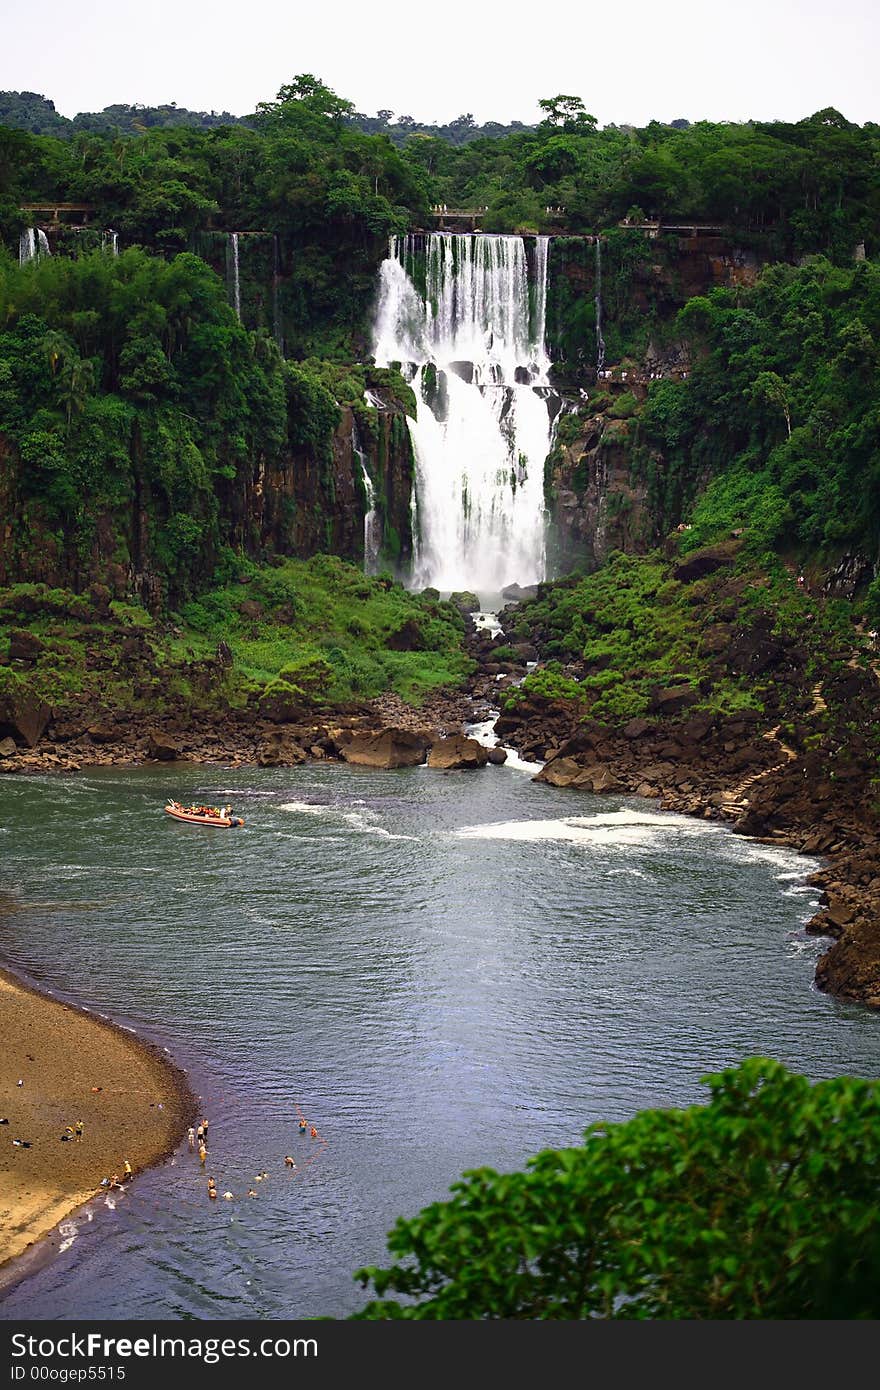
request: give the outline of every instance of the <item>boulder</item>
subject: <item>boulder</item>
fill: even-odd
[[[14,756],[18,751],[17,746],[13,738],[8,736],[0,739],[0,758],[6,758]]]
[[[413,617],[406,619],[400,628],[388,636],[385,641],[385,646],[390,650],[401,652],[420,651],[424,649],[425,641],[420,625]]]
[[[146,737],[147,741],[146,748],[147,756],[153,759],[161,761],[172,761],[180,758],[180,749],[176,742],[169,736],[160,731],[148,729]]]
[[[565,757],[559,757],[546,763],[534,780],[558,787],[573,787],[589,785],[592,789],[591,772],[583,768],[571,758]]]
[[[118,732],[114,726],[101,723],[97,723],[89,726],[86,731],[91,741],[96,744],[106,744],[114,742],[119,737]]]
[[[488,750],[488,762],[493,765],[502,765],[506,762],[508,755],[508,751],[499,745]]]
[[[437,742],[431,747],[428,757],[429,767],[449,770],[456,769],[473,769],[485,766],[489,758],[489,750],[476,740],[460,735],[452,735]]]
[[[678,713],[696,702],[699,698],[699,692],[689,685],[682,685],[657,691],[652,700],[650,706],[651,712],[656,713],[663,717],[667,717]]]
[[[376,734],[352,733],[343,741],[343,734],[339,740],[339,753],[343,760],[351,764],[383,769],[388,769],[421,765],[426,761],[427,751],[432,741],[424,732],[387,726]]]
[[[260,620],[263,616],[264,611],[263,606],[259,601],[247,599],[241,602],[238,606],[238,610],[239,614],[250,621],[256,622]]]
[[[639,718],[634,718],[625,725],[622,731],[624,737],[630,740],[638,739],[649,733],[654,732],[656,727],[652,722]]]
[[[33,663],[44,649],[44,644],[38,637],[25,630],[15,629],[10,631],[8,655],[10,661]]]
[[[8,725],[13,734],[18,734],[30,747],[34,747],[40,740],[51,718],[51,707],[31,692],[17,691],[5,697],[0,697],[0,726]]]
[[[501,593],[502,597],[509,602],[518,602],[524,599],[534,597],[537,593],[537,585],[521,586],[516,583],[503,587]]]
[[[619,791],[622,784],[609,766],[604,765],[599,767],[591,769],[589,773],[589,783],[594,793],[607,793]]]
[[[742,540],[732,539],[688,554],[673,570],[675,580],[686,583],[705,577],[723,567],[732,565],[742,547]]]
[[[259,747],[257,753],[257,764],[264,767],[287,766],[297,766],[307,761],[308,756],[305,750],[284,730],[274,730],[268,734]],[[319,748],[320,756],[324,757],[324,750]]]

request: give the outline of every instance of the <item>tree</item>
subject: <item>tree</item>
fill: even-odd
[[[372,1284],[378,1297],[354,1318],[465,1319],[708,1318],[873,1318],[880,1314],[880,1222],[875,1201],[880,1169],[880,1082],[844,1078],[813,1084],[769,1059],[753,1058],[707,1079],[712,1098],[707,1106],[642,1112],[626,1123],[592,1125],[581,1148],[541,1152],[520,1172],[503,1175],[487,1168],[466,1173],[453,1187],[453,1200],[428,1206],[415,1220],[399,1220],[388,1237],[389,1250],[403,1262],[356,1272],[362,1285]],[[384,1298],[390,1291],[404,1296],[404,1302]]]
[[[766,401],[781,410],[786,422],[788,437],[791,437],[792,430],[788,388],[783,380],[775,371],[762,371],[757,377],[747,393],[750,399],[754,402]]]
[[[553,98],[539,100],[538,106],[545,112],[544,124],[566,130],[589,131],[595,130],[598,118],[586,112],[583,102],[579,97],[567,95],[558,95]]]

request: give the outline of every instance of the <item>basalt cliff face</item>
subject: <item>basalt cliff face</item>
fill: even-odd
[[[257,560],[289,555],[304,557],[327,551],[357,564],[364,563],[365,518],[370,509],[363,471],[369,475],[381,536],[379,558],[388,568],[407,567],[412,545],[410,505],[414,457],[404,407],[389,389],[376,389],[372,429],[358,431],[351,407],[344,407],[328,448],[288,450],[270,464],[261,456],[235,468],[233,478],[217,477],[215,489],[218,541]],[[163,578],[159,537],[169,514],[167,504],[150,484],[137,427],[132,434],[129,472],[122,489],[125,500],[59,527],[21,487],[25,464],[0,435],[0,587],[16,583],[41,583],[83,594],[93,585],[106,586],[113,598],[138,597],[153,614],[175,596]],[[210,578],[212,557],[208,554],[205,578]]]

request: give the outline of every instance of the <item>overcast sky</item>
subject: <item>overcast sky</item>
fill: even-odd
[[[0,36],[0,90],[33,90],[50,97],[67,117],[122,101],[150,105],[172,101],[192,109],[247,114],[297,74],[310,71],[368,115],[383,107],[428,122],[443,122],[470,111],[477,121],[539,120],[538,99],[562,93],[579,96],[601,124],[676,119],[799,119],[830,105],[858,124],[879,120],[880,0],[742,0],[724,7],[699,0],[529,0],[370,5],[363,0],[168,0],[40,0],[27,6],[7,0]]]

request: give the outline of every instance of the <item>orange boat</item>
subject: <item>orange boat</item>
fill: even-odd
[[[170,799],[164,809],[166,813],[178,820],[193,824],[206,825],[226,828],[237,827],[244,824],[244,820],[231,814],[231,808],[226,807],[221,811],[216,808],[191,806],[185,807],[175,800]]]

